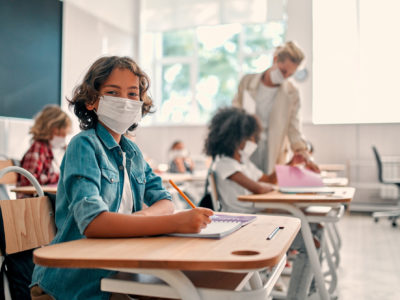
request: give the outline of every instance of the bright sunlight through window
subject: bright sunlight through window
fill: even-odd
[[[156,106],[156,113],[150,118],[146,118],[142,121],[153,124],[205,124],[219,107],[231,105],[232,100],[236,92],[239,79],[244,73],[261,72],[272,64],[273,50],[285,41],[286,25],[284,21],[273,21],[262,24],[242,25],[238,23],[212,26],[199,26],[194,28],[157,32],[142,33],[142,39],[141,64],[152,79],[152,86],[151,93]]]

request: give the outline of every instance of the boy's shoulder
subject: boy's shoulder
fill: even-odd
[[[96,136],[96,132],[94,128],[90,129],[81,131],[77,134],[71,139],[71,142],[75,140],[77,140],[84,139],[88,137],[92,137]]]
[[[124,136],[122,136],[121,144],[123,145],[123,151],[127,150],[129,151],[133,151],[142,156],[142,153],[140,149],[135,142],[131,140],[131,139]],[[126,149],[127,148],[129,149]]]
[[[73,145],[78,145],[82,143],[96,143],[96,141],[99,141],[100,142],[96,134],[96,133],[95,129],[90,129],[86,130],[83,130],[74,136],[70,141],[68,145],[68,146]]]

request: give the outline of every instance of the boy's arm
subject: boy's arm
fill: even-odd
[[[169,200],[164,199],[158,201],[152,205],[148,207],[147,205],[143,204],[143,209],[134,213],[134,215],[151,216],[157,216],[171,214],[174,212],[174,204]]]
[[[195,208],[193,209],[173,214],[158,216],[145,216],[130,214],[122,214],[110,212],[102,212],[94,218],[86,228],[84,233],[87,238],[116,238],[140,236],[147,236],[174,233],[197,233],[211,222],[210,216],[213,215],[213,211],[205,208]]]

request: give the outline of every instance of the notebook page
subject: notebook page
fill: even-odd
[[[188,237],[212,238],[221,238],[237,230],[242,227],[242,223],[240,222],[222,222],[214,221],[207,225],[207,227],[203,229],[198,233],[178,233],[170,234],[171,236]]]
[[[235,215],[219,214],[215,214],[211,217],[212,221],[225,222],[240,222],[242,227],[256,220],[256,216],[252,215]]]
[[[226,232],[230,232],[235,229],[239,226],[241,227],[241,223],[239,222],[216,222],[214,221],[207,225],[207,227],[201,230],[200,235],[218,235],[222,234]]]

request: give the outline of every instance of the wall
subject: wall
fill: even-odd
[[[66,0],[64,4],[63,29],[63,51],[62,86],[62,102],[63,108],[67,110],[67,104],[66,97],[71,97],[73,89],[82,79],[87,70],[90,66],[98,57],[111,54],[116,55],[127,55],[132,56],[135,52],[135,35],[136,35],[134,18],[132,18],[138,1],[126,0],[106,1],[88,0],[84,1],[74,0]],[[74,132],[78,132],[77,122],[75,121]]]

